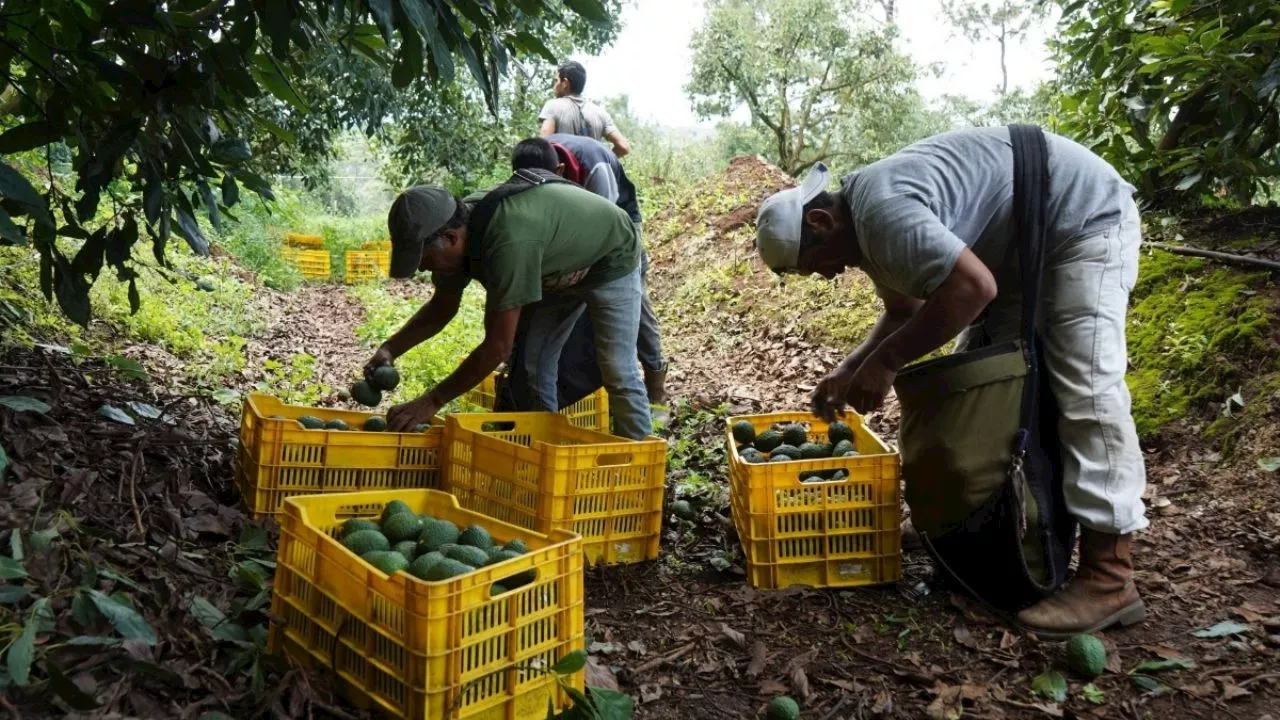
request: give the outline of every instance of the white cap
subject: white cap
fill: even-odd
[[[826,189],[830,178],[829,171],[823,163],[817,163],[807,174],[799,187],[781,191],[767,198],[759,207],[756,223],[756,247],[763,261],[774,271],[794,269],[798,261],[803,219],[803,207]]]

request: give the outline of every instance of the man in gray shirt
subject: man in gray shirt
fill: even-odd
[[[1007,127],[951,131],[922,141],[846,177],[838,193],[827,192],[828,170],[818,164],[799,187],[779,192],[763,202],[757,217],[757,248],[764,262],[777,272],[817,273],[830,278],[849,267],[859,267],[872,281],[886,308],[866,340],[817,385],[813,400],[815,411],[829,417],[847,404],[862,413],[880,406],[902,367],[958,337],[957,351],[1016,339],[1020,333],[1021,279],[1016,262],[1006,262],[1006,248],[1014,241],[1012,145]],[[1047,243],[1041,302],[1045,364],[1059,409],[1066,504],[1082,527],[1079,572],[1063,591],[1019,613],[1018,620],[1027,629],[1049,635],[1091,631],[1142,619],[1144,610],[1132,579],[1131,534],[1148,526],[1142,499],[1146,473],[1123,376],[1127,370],[1125,328],[1128,299],[1137,279],[1140,222],[1131,187],[1106,162],[1073,141],[1046,132],[1048,155]]]
[[[596,140],[608,140],[617,158],[623,157],[630,152],[629,143],[614,123],[608,112],[595,103],[585,100],[581,95],[585,87],[586,69],[577,61],[566,61],[558,67],[554,90],[556,97],[545,104],[538,117],[541,122],[539,135],[544,138],[557,133],[586,136]]]

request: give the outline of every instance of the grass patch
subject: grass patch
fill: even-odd
[[[400,386],[388,397],[395,402],[403,402],[417,397],[452,373],[463,358],[479,345],[483,337],[483,311],[485,296],[483,290],[473,283],[467,290],[456,317],[440,334],[410,351],[395,361],[401,376]],[[420,295],[410,299],[393,294],[383,285],[367,284],[353,287],[349,290],[365,309],[365,320],[357,330],[357,337],[372,350],[401,328],[406,320],[421,308],[430,295],[430,285],[425,282],[412,287],[421,289]],[[456,410],[457,400],[447,409]]]
[[[1133,398],[1133,412],[1140,437],[1154,436],[1168,425],[1236,392],[1252,375],[1259,363],[1265,364],[1276,354],[1269,340],[1273,311],[1271,299],[1259,293],[1266,281],[1266,273],[1245,273],[1208,265],[1205,261],[1156,251],[1143,255],[1129,316],[1128,347],[1131,369],[1127,379]]]

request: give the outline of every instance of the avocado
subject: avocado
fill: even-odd
[[[392,366],[386,364],[375,369],[372,377],[371,386],[375,389],[386,392],[394,390],[398,385],[400,381],[400,376],[397,370]]]
[[[500,584],[496,583],[491,587],[490,597],[494,597],[503,594],[509,590]]]
[[[759,451],[765,453],[773,452],[774,449],[783,444],[782,434],[780,432],[769,430],[757,436],[755,440],[755,448]]]
[[[413,514],[412,509],[403,501],[396,499],[390,501],[384,508],[380,517],[380,522],[384,523],[392,516],[397,514],[406,513]],[[416,514],[413,516],[416,518]]]
[[[766,457],[759,451],[753,448],[748,448],[745,450],[740,452],[739,454],[743,461],[752,464],[756,464],[766,462]]]
[[[449,579],[475,571],[475,568],[453,559],[446,557],[431,565],[426,571],[424,579],[428,581],[440,581]]]
[[[380,531],[377,523],[371,520],[363,518],[354,518],[346,521],[341,527],[339,537],[344,538],[353,533],[362,530],[369,530]]]
[[[856,450],[851,440],[839,440],[834,446],[831,452],[831,457],[844,457],[848,452]]]
[[[361,556],[364,560],[385,574],[390,575],[401,570],[405,570],[409,565],[408,560],[402,555],[395,551],[371,551]]]
[[[460,533],[457,542],[462,545],[467,545],[482,549],[487,549],[493,545],[493,541],[490,535],[486,529],[479,525],[471,525]]]
[[[782,439],[785,444],[797,447],[804,444],[808,441],[807,437],[807,433],[804,427],[798,423],[785,426],[782,432]]]
[[[412,540],[394,543],[391,549],[405,557],[407,561],[413,561],[417,556],[417,542]]]
[[[786,456],[792,459],[801,459],[801,451],[799,447],[788,444],[784,444],[775,448],[771,453],[770,458],[771,460],[779,456]]]
[[[414,431],[416,433],[423,433],[427,432],[430,428],[430,424],[424,423],[415,426]]]
[[[843,441],[848,441],[852,443],[854,435],[853,431],[847,423],[838,420],[828,425],[828,439],[833,445],[837,445]]]
[[[830,479],[835,480],[842,480],[848,478],[849,474],[844,470],[837,470],[834,474]]]
[[[409,566],[408,571],[413,576],[423,580],[427,579],[427,571],[435,564],[445,559],[440,553],[434,552],[430,552],[419,555]]]
[[[390,544],[387,538],[381,533],[375,530],[360,530],[352,533],[342,539],[342,544],[356,554],[361,556],[372,551],[385,551],[390,549]]]
[[[459,538],[459,531],[453,523],[443,520],[432,519],[425,522],[423,529],[418,538],[420,552],[436,551],[446,544],[455,543]]]
[[[485,566],[496,564],[507,560],[517,558],[521,556],[521,554],[510,550],[499,549],[494,553],[490,554],[489,559],[485,562]]]
[[[327,421],[324,425],[325,429],[343,431],[348,430],[348,426],[346,422],[341,419],[335,418]]]
[[[503,549],[521,554],[529,552],[529,550],[526,544],[523,540],[517,538],[509,541],[503,546]]]
[[[197,280],[195,284],[197,289],[207,292],[212,292],[215,290],[215,286],[212,280],[206,277],[202,277]]]
[[[681,519],[688,521],[695,521],[699,519],[699,514],[691,505],[688,500],[677,500],[671,503],[671,512]]]
[[[768,462],[772,463],[785,462],[789,462],[795,459],[784,454],[776,454],[769,458]]]
[[[830,445],[823,443],[805,443],[799,447],[799,450],[801,459],[817,459],[830,457],[832,449]]]
[[[755,441],[756,435],[753,425],[749,421],[741,420],[733,424],[732,429],[732,434],[735,440],[741,444],[749,444]]]
[[[366,381],[360,380],[352,385],[350,391],[351,397],[357,402],[363,405],[371,407],[375,407],[381,403],[381,392],[373,387]]]
[[[456,545],[441,553],[446,557],[464,563],[471,567],[476,568],[482,567],[488,563],[489,557],[487,552],[480,548],[468,545]]]
[[[367,432],[384,432],[387,428],[387,424],[385,419],[380,416],[371,416],[363,424],[362,429]]]
[[[326,422],[317,417],[309,415],[304,415],[297,418],[297,422],[304,428],[310,430],[323,429]]]
[[[423,523],[413,512],[399,512],[388,517],[383,521],[381,529],[391,543],[396,543],[417,539],[423,529]]]
[[[1066,650],[1067,666],[1075,673],[1086,679],[1092,679],[1099,676],[1104,672],[1107,655],[1105,648],[1100,640],[1094,635],[1082,633],[1072,636],[1067,644]]]
[[[766,714],[766,720],[798,720],[800,716],[800,710],[796,701],[788,696],[778,696],[773,699],[767,707]]]

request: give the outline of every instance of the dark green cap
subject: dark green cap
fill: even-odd
[[[447,190],[438,186],[419,185],[404,191],[394,201],[388,214],[388,227],[391,241],[390,276],[395,279],[413,277],[421,263],[424,241],[445,226],[457,211],[457,202]]]

